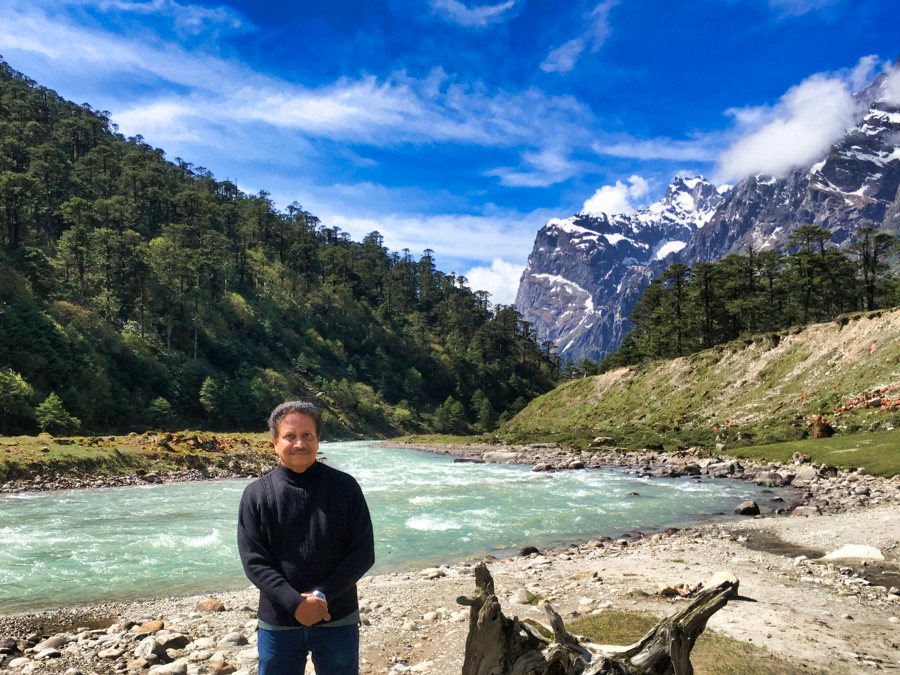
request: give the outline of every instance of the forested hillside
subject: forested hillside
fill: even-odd
[[[856,241],[844,250],[828,245],[832,233],[824,228],[810,225],[798,228],[789,239],[789,252],[772,249],[740,255],[732,254],[716,262],[697,262],[692,267],[675,262],[644,290],[630,317],[633,328],[616,351],[601,362],[599,370],[640,363],[650,359],[683,356],[745,336],[830,320],[848,313],[892,308],[900,305],[900,275],[892,270],[891,261],[896,265],[897,237],[888,232],[862,227]]]
[[[491,306],[487,293],[470,291],[463,277],[439,272],[433,250],[416,259],[407,251],[389,253],[377,231],[358,242],[294,204],[280,212],[264,192],[252,196],[179,158],[168,162],[163,151],[117,133],[106,113],[69,103],[0,63],[0,433],[49,431],[108,431],[194,425],[258,430],[271,407],[284,398],[314,395],[326,406],[331,429],[367,433],[431,428],[440,431],[486,430],[553,386],[557,366],[550,343],[540,345],[513,306]]]

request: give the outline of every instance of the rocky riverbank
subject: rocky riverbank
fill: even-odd
[[[858,510],[880,505],[900,505],[900,475],[887,478],[870,475],[865,469],[843,470],[830,466],[813,464],[808,456],[796,453],[791,463],[761,463],[719,455],[699,447],[673,452],[648,450],[630,451],[600,445],[588,451],[569,450],[543,444],[499,446],[483,444],[440,445],[388,442],[391,446],[453,456],[458,461],[512,463],[531,465],[535,472],[608,468],[612,467],[633,472],[643,477],[658,478],[693,476],[701,479],[708,478],[748,481],[766,487],[794,487],[793,498],[771,509],[774,514],[786,513],[809,516]],[[597,439],[595,443],[602,444],[606,439]]]
[[[712,629],[770,650],[786,672],[850,673],[900,669],[900,589],[884,584],[900,558],[900,507],[885,505],[852,513],[828,514],[815,518],[815,528],[809,518],[766,517],[660,533],[637,540],[600,540],[488,562],[506,613],[543,620],[543,610],[530,603],[536,598],[552,603],[565,619],[612,609],[649,611],[662,616],[672,613],[685,601],[673,589],[695,586],[725,569],[740,580],[740,598],[715,615],[709,624]],[[256,669],[255,590],[249,589],[203,597],[165,598],[0,619],[0,672],[81,674],[122,672],[252,674]],[[459,563],[418,571],[365,577],[361,583],[363,673],[459,673],[463,659],[468,609],[457,605],[454,598],[474,591],[473,563]],[[850,544],[871,547],[850,552],[858,558],[824,560],[813,557]],[[772,541],[796,548],[792,551],[773,550]],[[754,546],[762,535],[771,546]]]
[[[700,479],[743,480],[796,487],[796,501],[772,508],[806,517],[763,516],[618,539],[600,538],[574,545],[489,562],[499,597],[507,614],[544,620],[535,600],[551,602],[565,619],[609,610],[648,611],[663,616],[675,611],[683,593],[724,570],[740,579],[740,597],[712,618],[709,628],[773,652],[778,673],[856,673],[879,669],[900,671],[900,478],[887,479],[811,465],[803,456],[786,465],[743,462],[694,449],[680,453],[603,451],[577,454],[548,446],[416,446],[423,450],[452,455],[463,461],[517,462],[534,465],[535,472],[613,466],[649,476],[693,475]],[[0,673],[62,673],[82,675],[119,672],[253,674],[256,668],[255,589],[217,593],[213,597],[170,597],[0,618]],[[473,591],[473,561],[423,570],[365,577],[361,582],[362,673],[460,673],[469,611],[454,600]]]

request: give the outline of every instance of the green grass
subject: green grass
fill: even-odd
[[[872,474],[889,477],[900,473],[900,430],[849,435],[840,435],[829,438],[800,440],[781,443],[739,448],[732,451],[736,456],[749,459],[787,462],[796,451],[812,456],[812,462],[845,468],[865,467]]]
[[[160,471],[211,465],[225,466],[231,456],[272,455],[265,434],[212,434],[207,432],[183,431],[182,432],[120,436],[97,436],[56,438],[46,434],[34,436],[0,437],[0,482],[42,475],[52,478],[55,474],[78,475],[115,475],[139,472]]]
[[[900,334],[895,321],[878,321],[875,315],[858,315],[841,331],[831,323],[783,332],[777,341],[768,335],[742,339],[679,359],[654,361],[568,382],[532,401],[497,433],[510,442],[548,441],[584,449],[595,436],[612,436],[622,448],[638,450],[653,444],[671,450],[698,445],[711,449],[723,442],[730,452],[737,447],[800,440],[806,432],[806,420],[812,415],[825,415],[849,433],[900,423],[900,412],[879,413],[871,409],[858,409],[835,416],[844,399],[900,380]],[[868,348],[873,341],[880,345],[874,352]]]
[[[706,630],[699,638],[690,656],[696,675],[825,675],[825,671],[804,665],[795,664],[772,653],[761,647],[746,643],[714,631]],[[597,644],[626,645],[634,643],[650,630],[660,618],[646,612],[631,612],[608,610],[599,614],[581,616],[567,623],[566,628],[572,633],[585,636]]]
[[[475,443],[494,443],[498,442],[498,438],[490,434],[480,435],[462,435],[440,434],[413,434],[394,438],[389,440],[406,443],[429,445],[461,445]]]

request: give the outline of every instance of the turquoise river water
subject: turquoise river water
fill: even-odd
[[[319,455],[332,465],[354,474],[362,485],[372,513],[376,536],[376,572],[511,553],[524,545],[545,546],[693,522],[716,514],[729,513],[742,499],[771,497],[754,485],[723,480],[643,479],[620,471],[598,470],[532,473],[529,466],[455,463],[448,457],[386,447],[366,442],[322,444]],[[245,479],[0,496],[0,615],[58,606],[245,587],[235,542],[236,512]]]

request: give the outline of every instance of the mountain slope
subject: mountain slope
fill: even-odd
[[[698,177],[686,180],[677,177],[661,201],[633,215],[615,215],[582,213],[564,220],[552,219],[539,231],[520,283],[516,303],[526,320],[531,321],[544,339],[553,339],[562,357],[572,361],[592,354],[591,344],[618,344],[629,329],[628,315],[649,280],[649,270],[652,264],[684,248],[702,226],[707,223],[724,201],[723,195],[706,179]]]
[[[634,215],[579,214],[566,220],[551,219],[539,232],[521,280],[516,305],[542,338],[554,339],[564,360],[599,359],[614,351],[630,328],[628,317],[647,284],[673,262],[717,261],[730,253],[785,247],[792,232],[799,226],[813,224],[832,230],[831,243],[847,247],[862,226],[900,232],[900,106],[885,74],[857,96],[861,110],[857,121],[820,161],[811,166],[796,169],[784,177],[750,176],[729,190],[718,190],[704,179],[675,179],[663,200]]]
[[[504,427],[508,437],[581,442],[603,434],[625,443],[664,443],[668,449],[678,445],[776,441],[800,438],[814,415],[832,416],[841,404],[850,409],[833,418],[835,424],[851,430],[875,428],[888,429],[900,424],[900,309],[852,317],[845,325],[835,322],[813,325],[799,331],[744,340],[672,360],[650,363],[637,368],[622,368],[599,375],[568,382],[533,401]]]

